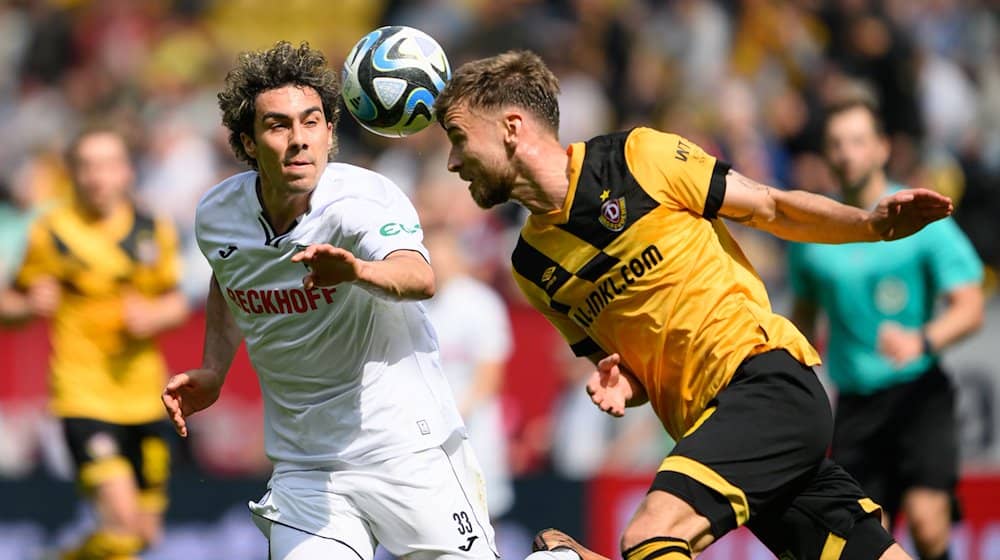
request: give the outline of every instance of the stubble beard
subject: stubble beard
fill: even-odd
[[[473,199],[478,206],[483,209],[489,209],[500,204],[507,203],[510,199],[511,193],[513,189],[513,180],[509,177],[489,177],[481,180],[478,184],[473,183],[470,190]]]

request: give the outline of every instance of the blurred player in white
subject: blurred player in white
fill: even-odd
[[[338,116],[339,82],[321,52],[283,42],[266,51],[244,53],[230,72],[218,100],[235,154],[254,169],[228,178],[208,192],[197,207],[196,238],[214,273],[207,303],[203,367],[172,377],[162,397],[179,434],[188,435],[186,417],[215,403],[238,346],[245,340],[264,398],[265,450],[275,466],[267,494],[250,505],[253,519],[267,537],[272,560],[371,559],[378,543],[394,555],[415,558],[494,558],[493,531],[487,515],[482,476],[439,363],[436,339],[421,301],[434,294],[434,280],[415,210],[397,187],[378,173],[329,161],[336,149],[334,131]]]
[[[505,363],[511,351],[511,327],[504,302],[494,290],[468,273],[468,262],[459,241],[452,232],[436,230],[427,234],[425,243],[432,256],[432,266],[437,282],[436,294],[427,304],[428,312],[439,341],[442,366],[468,430],[471,443],[485,476],[490,515],[494,522],[507,513],[513,505],[514,497],[508,460],[508,450],[503,421],[500,395]]]

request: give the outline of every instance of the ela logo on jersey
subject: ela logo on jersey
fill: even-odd
[[[411,234],[415,233],[421,229],[420,223],[409,226],[399,223],[390,222],[383,225],[378,232],[384,237],[391,237],[402,233]]]

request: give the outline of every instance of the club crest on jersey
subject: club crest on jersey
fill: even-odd
[[[602,203],[599,221],[604,227],[614,232],[620,232],[624,227],[627,219],[626,206],[626,202],[624,196],[606,200]]]

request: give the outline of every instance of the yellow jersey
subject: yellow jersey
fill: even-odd
[[[51,324],[50,388],[52,413],[60,417],[81,417],[122,424],[137,424],[157,420],[165,416],[160,397],[167,373],[165,362],[153,339],[137,339],[130,336],[124,326],[124,301],[131,295],[158,296],[177,288],[179,269],[176,232],[171,222],[151,219],[125,204],[103,221],[90,221],[73,204],[55,208],[39,218],[32,226],[27,252],[17,280],[20,286],[27,287],[41,278],[51,277],[60,283],[62,298]]]
[[[790,321],[773,312],[763,283],[717,215],[723,200],[729,167],[680,136],[642,128],[603,136],[570,146],[569,189],[562,209],[528,217],[512,256],[514,278],[531,303],[555,325],[578,356],[617,353],[646,389],[651,405],[669,434],[677,440],[686,433],[747,357],[782,347],[807,366],[821,363],[817,353]]]

